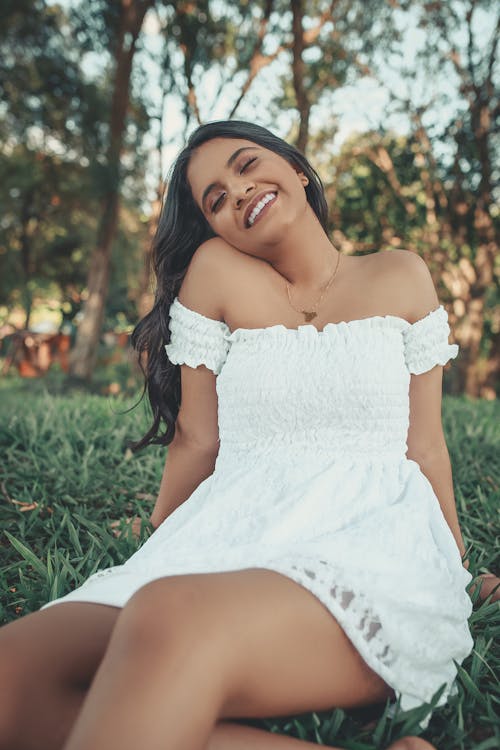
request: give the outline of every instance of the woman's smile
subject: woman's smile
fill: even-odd
[[[245,228],[251,228],[266,215],[269,209],[276,201],[278,196],[276,191],[267,191],[251,200],[245,212],[244,222]]]

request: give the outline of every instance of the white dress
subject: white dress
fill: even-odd
[[[460,664],[474,647],[467,621],[473,606],[465,588],[473,577],[466,569],[431,484],[415,461],[406,459],[410,373],[420,374],[457,356],[459,346],[448,344],[448,315],[441,305],[413,324],[400,317],[388,315],[327,324],[321,332],[310,323],[291,330],[282,325],[231,331],[228,326],[185,307],[176,297],[170,309],[171,342],[165,348],[171,362],[196,367],[202,363],[216,373],[220,448],[214,471],[162,524],[126,563],[99,571],[73,592],[43,606],[63,601],[87,601],[122,607],[138,588],[162,576],[223,571],[257,567],[279,571],[311,591],[331,612],[368,665],[392,687],[405,710],[427,703],[442,684],[447,684],[438,706],[456,693],[454,659]]]

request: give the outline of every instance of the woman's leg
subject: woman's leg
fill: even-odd
[[[309,591],[285,576],[266,569],[249,569],[231,572],[167,577],[148,584],[135,594],[119,616],[107,650],[65,748],[69,750],[128,750],[140,746],[145,750],[205,750],[217,722],[221,719],[286,715],[313,710],[326,710],[334,706],[349,707],[384,701],[393,692],[365,663],[327,608]]]
[[[83,703],[85,696],[105,651],[119,612],[116,608],[73,602],[52,607],[21,618],[0,629],[0,750],[60,750],[69,734]],[[222,721],[213,730],[207,750],[303,750],[315,745],[232,722]]]
[[[87,689],[103,656],[120,610],[113,607],[87,603],[67,602],[33,613],[0,628],[0,750],[55,750],[62,746],[76,717]]]
[[[59,750],[63,745],[77,717],[90,684],[106,650],[119,610],[115,608],[85,603],[68,603],[58,605],[24,617],[0,629],[0,746],[0,750]],[[230,721],[222,720],[217,722],[210,736],[206,750],[305,750],[318,745]],[[398,741],[407,743],[390,746],[394,750],[428,750],[433,747],[416,737]],[[165,750],[169,748],[166,737]]]

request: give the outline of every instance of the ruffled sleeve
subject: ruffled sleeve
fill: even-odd
[[[420,374],[429,370],[437,364],[444,365],[450,360],[457,356],[459,348],[457,344],[448,344],[448,338],[450,331],[447,312],[441,304],[440,306],[412,324],[403,332],[405,351],[405,360],[410,373]]]
[[[168,359],[174,364],[186,364],[191,367],[195,368],[199,365],[204,365],[218,375],[226,359],[230,344],[227,339],[230,333],[228,326],[223,322],[209,318],[184,306],[176,297],[172,303],[169,312],[170,316],[169,327],[171,334],[170,344],[164,345]]]

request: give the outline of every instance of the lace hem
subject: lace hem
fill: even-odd
[[[410,680],[405,688],[404,669],[399,656],[388,643],[380,620],[370,607],[362,593],[358,591],[354,592],[347,585],[342,583],[342,575],[338,570],[332,571],[332,566],[323,560],[319,560],[329,578],[328,587],[326,579],[309,569],[307,562],[287,565],[288,560],[281,558],[256,566],[269,568],[291,578],[314,594],[332,613],[365,662],[375,672],[393,689],[402,711],[410,710],[429,702],[439,686],[447,685],[435,707],[440,707],[446,704],[450,696],[455,695],[457,691],[455,679],[444,680],[438,685],[417,685]],[[432,709],[419,723],[423,731],[427,728],[432,714]],[[392,706],[392,717],[396,712],[395,702]],[[304,556],[297,556],[294,561],[302,560]],[[311,561],[310,567],[316,565],[318,561]],[[326,589],[330,592],[330,597],[325,596]],[[332,572],[334,572],[335,583],[332,583]]]
[[[295,559],[295,563],[287,564],[288,560],[282,557],[269,561],[269,566],[274,570],[290,577],[316,595],[334,615],[338,614],[339,623],[369,666],[390,685],[394,677],[392,668],[399,657],[391,648],[386,638],[380,619],[371,609],[362,593],[352,591],[347,584],[342,584],[342,574],[337,570],[333,571],[331,564],[323,560],[311,560],[309,565],[300,554]],[[318,563],[324,567],[324,577],[311,568],[316,567]],[[325,591],[329,591],[330,597],[325,597]],[[301,564],[297,564],[300,558]]]

